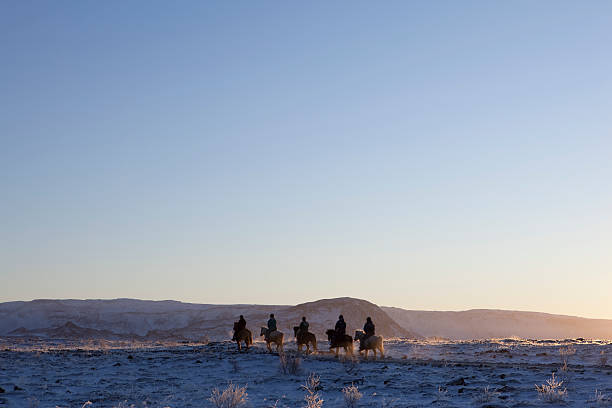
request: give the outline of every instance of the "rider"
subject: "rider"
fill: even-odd
[[[269,335],[273,332],[277,330],[276,321],[272,312],[270,315],[270,317],[267,323],[268,330],[266,338],[269,338]]]
[[[346,323],[345,323],[343,315],[339,315],[339,318],[335,326],[335,331],[337,336],[344,336],[346,333]]]
[[[306,333],[308,332],[309,324],[306,320],[306,317],[304,316],[303,315],[301,323],[299,325],[299,329],[302,333]]]
[[[236,340],[236,334],[242,330],[246,328],[246,321],[243,316],[244,315],[240,315],[239,319],[236,325],[235,324],[235,329],[234,334],[232,340]]]
[[[373,322],[372,321],[371,317],[367,317],[366,322],[363,328],[363,329],[365,333],[365,338],[371,337],[371,336],[375,335],[375,326]]]

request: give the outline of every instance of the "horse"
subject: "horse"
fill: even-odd
[[[240,352],[241,348],[241,342],[244,342],[247,350],[248,350],[249,346],[253,344],[252,335],[251,331],[245,328],[239,329],[241,330],[236,331],[239,327],[238,322],[234,322],[234,329],[235,333],[234,337],[237,343],[238,349]]]
[[[317,344],[316,337],[314,334],[307,331],[303,333],[300,329],[298,325],[293,328],[294,332],[294,335],[296,338],[298,350],[300,353],[304,344],[307,348],[307,353],[310,353],[310,345],[312,344],[315,353],[317,350]]]
[[[269,329],[266,327],[261,327],[260,336],[265,336],[266,345],[269,351],[272,352],[270,343],[275,343],[277,351],[278,352],[283,350],[283,344],[284,334],[277,330],[273,331],[269,334]]]
[[[384,340],[383,336],[373,335],[367,338],[364,332],[360,330],[356,330],[354,340],[360,342],[360,352],[365,350],[365,357],[367,360],[368,351],[372,350],[374,354],[374,358],[376,358],[376,351],[378,350],[384,359]]]
[[[340,347],[344,348],[345,355],[353,355],[353,338],[349,335],[344,335],[338,336],[335,330],[331,329],[326,331],[330,345],[330,349],[336,348],[336,356],[338,356],[339,350]]]

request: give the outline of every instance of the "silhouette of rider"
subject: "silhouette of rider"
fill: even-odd
[[[371,336],[375,335],[375,326],[373,322],[372,321],[371,317],[367,317],[366,322],[363,328],[363,330],[365,333],[365,338],[371,337]]]
[[[304,334],[308,332],[309,324],[306,320],[306,316],[302,317],[302,320],[299,325],[299,330]]]
[[[239,319],[236,325],[235,324],[235,329],[234,334],[232,340],[236,340],[236,334],[242,330],[246,328],[246,321],[243,316],[244,315],[240,315]]]
[[[343,315],[339,315],[339,319],[336,323],[335,328],[336,336],[344,336],[346,333],[346,323],[345,323]]]
[[[274,314],[272,313],[267,323],[268,330],[267,334],[266,339],[268,339],[270,334],[275,331],[277,330],[277,325],[275,317],[274,319]]]

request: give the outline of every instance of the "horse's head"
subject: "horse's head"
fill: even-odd
[[[300,326],[294,326],[293,328],[294,332],[294,336],[297,337],[297,334],[300,328],[298,327]]]
[[[365,334],[364,332],[360,330],[356,330],[355,333],[354,339],[355,341],[359,341],[364,338]]]
[[[266,327],[261,327],[260,336],[266,335],[266,334],[268,330]]]
[[[332,341],[333,338],[335,334],[335,331],[332,329],[330,329],[326,331],[326,335],[328,336],[328,341]]]
[[[233,330],[236,331],[239,325],[239,324],[238,322],[234,322]]]

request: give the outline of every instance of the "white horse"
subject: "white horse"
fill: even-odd
[[[269,329],[266,327],[261,327],[260,336],[265,336],[266,345],[269,351],[272,352],[270,343],[275,343],[277,352],[282,351],[283,349],[283,344],[284,334],[277,330],[269,333]]]
[[[365,358],[367,359],[369,349],[372,350],[374,354],[374,358],[376,358],[376,351],[378,350],[384,359],[384,339],[382,336],[374,335],[367,338],[366,337],[364,332],[358,329],[355,333],[355,341],[360,340],[360,352],[365,350]]]

